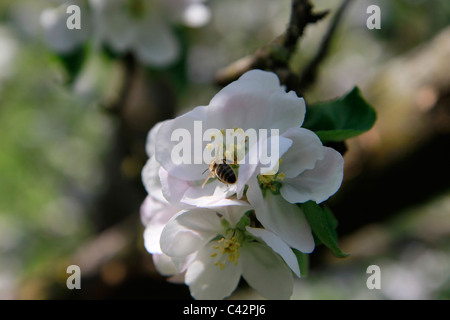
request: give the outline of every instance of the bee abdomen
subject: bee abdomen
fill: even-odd
[[[236,176],[233,170],[230,166],[226,164],[222,164],[221,166],[220,164],[216,170],[216,174],[219,179],[224,182],[228,184],[234,184],[236,181]]]

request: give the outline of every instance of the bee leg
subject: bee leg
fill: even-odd
[[[215,176],[214,172],[210,172],[210,173],[205,180],[202,185],[202,187],[203,189],[209,179],[214,177]]]

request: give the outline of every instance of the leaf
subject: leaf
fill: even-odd
[[[337,221],[329,208],[323,208],[316,203],[312,201],[307,202],[302,204],[299,204],[304,212],[307,219],[315,236],[327,247],[332,251],[335,256],[343,258],[349,255],[342,252],[338,245],[338,240],[336,230],[337,225]]]
[[[365,101],[361,94],[359,89],[356,87],[343,98],[325,102],[318,103],[310,106],[307,110],[303,127],[311,130],[315,132],[323,142],[330,141],[342,141],[359,135],[371,129],[375,122],[377,117],[374,108]]]
[[[298,264],[299,264],[300,272],[302,277],[307,277],[309,272],[309,254],[303,253],[300,251],[296,249],[292,249],[297,258]]]
[[[72,83],[76,78],[82,69],[87,58],[88,52],[89,50],[86,45],[78,48],[69,53],[56,55],[56,57],[66,70],[68,78],[68,83]]]

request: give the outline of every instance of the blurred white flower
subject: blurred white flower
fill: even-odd
[[[69,1],[67,0],[55,8],[45,9],[41,14],[41,24],[43,28],[45,40],[54,51],[62,54],[70,52],[85,42],[89,37],[93,39],[95,46],[108,45],[115,53],[122,54],[131,52],[144,64],[163,67],[175,62],[180,53],[180,45],[178,39],[173,30],[173,25],[182,24],[193,27],[200,27],[207,23],[210,17],[209,9],[200,1],[186,0],[91,0],[87,2],[80,0]],[[68,5],[77,5],[81,10],[81,29],[67,29],[66,22],[70,15],[67,11]]]
[[[56,7],[44,9],[41,13],[40,18],[40,22],[42,26],[44,34],[44,38],[48,46],[54,51],[60,54],[65,54],[74,50],[84,43],[88,38],[90,34],[90,19],[86,10],[85,2],[80,0],[68,1],[59,1],[60,4]],[[67,12],[68,6],[75,5],[80,8],[80,29],[69,29],[67,26],[67,20],[71,14]]]
[[[156,0],[90,0],[93,11],[94,31],[94,36],[98,41],[111,47],[113,51],[122,54],[128,52],[133,52],[141,62],[151,65],[165,66],[175,61],[179,54],[179,45],[176,37],[172,31],[170,23],[162,7],[162,1]]]
[[[291,270],[287,263],[294,268],[296,273],[299,274],[298,264],[292,250],[273,234],[266,230],[250,228],[245,229],[241,219],[246,211],[252,208],[245,205],[240,205],[237,200],[238,205],[212,208],[199,208],[181,212],[172,218],[167,224],[161,234],[161,247],[164,253],[171,257],[190,262],[183,265],[185,272],[185,282],[189,287],[192,296],[197,299],[222,299],[228,297],[237,287],[242,274],[247,283],[265,297],[271,299],[287,299],[291,296],[293,288],[293,278]],[[269,243],[255,241],[249,232],[264,239]],[[274,245],[272,249],[268,244]]]

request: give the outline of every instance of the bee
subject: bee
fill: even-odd
[[[223,163],[217,163],[216,159],[209,164],[209,167],[210,173],[208,176],[205,180],[202,185],[202,189],[203,188],[209,179],[212,178],[217,177],[218,180],[223,183],[228,185],[236,183],[237,179],[236,173],[230,165],[226,163],[224,158]],[[207,171],[209,169],[206,169],[203,173]]]

